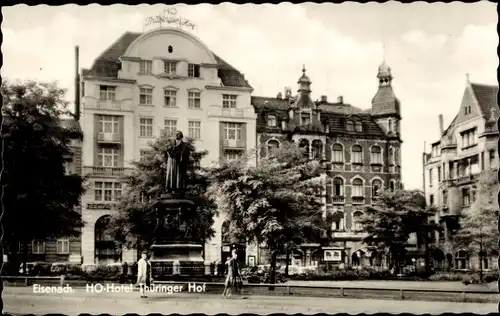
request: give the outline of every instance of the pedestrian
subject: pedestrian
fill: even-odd
[[[238,285],[241,279],[240,278],[239,264],[237,258],[237,251],[233,249],[232,253],[232,257],[228,260],[227,265],[227,273],[225,283],[225,287],[222,296],[226,298],[230,298],[232,294],[232,289],[235,288],[238,290]]]
[[[138,264],[137,284],[138,284],[140,288],[141,298],[145,298],[147,297],[145,293],[149,288],[151,286],[152,280],[152,273],[151,264],[149,260],[148,259],[148,255],[147,251],[143,251],[141,255],[141,259],[139,259]]]

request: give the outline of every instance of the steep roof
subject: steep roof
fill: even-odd
[[[397,99],[391,86],[380,86],[376,94],[372,100],[372,108],[371,115],[386,115],[395,114],[400,115],[400,101]]]
[[[142,33],[138,33],[126,32],[97,58],[90,69],[84,69],[82,73],[85,76],[91,76],[109,78],[117,78],[119,68],[119,59],[125,52],[132,42],[142,35]],[[218,64],[218,76],[221,80],[224,86],[252,88],[241,73],[221,58],[212,52]]]
[[[498,86],[487,85],[474,83],[471,83],[470,85],[475,96],[477,100],[482,114],[488,119],[492,115],[492,111],[498,117],[500,112],[498,107],[497,96],[499,88]]]

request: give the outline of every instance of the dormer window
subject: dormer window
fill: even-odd
[[[353,122],[348,120],[346,123],[346,130],[351,132],[354,131],[354,124]]]
[[[302,113],[300,117],[301,121],[301,125],[310,125],[311,123],[311,113]]]
[[[176,74],[176,67],[177,63],[176,62],[166,61],[164,63],[164,72],[167,74],[172,74],[170,75]]]
[[[389,119],[388,122],[388,132],[391,133],[393,132],[393,124],[392,119]]]
[[[200,65],[194,64],[188,64],[188,77],[199,78],[200,76]]]
[[[277,124],[276,116],[274,115],[268,115],[267,120],[267,125],[270,127],[275,127]]]
[[[222,97],[222,102],[223,108],[236,108],[237,102],[237,95],[225,94],[223,94]]]
[[[141,60],[140,63],[140,73],[143,74],[149,75],[152,74],[152,61],[150,60]]]
[[[361,132],[363,131],[363,127],[361,122],[356,122],[355,124],[355,128],[356,132]]]

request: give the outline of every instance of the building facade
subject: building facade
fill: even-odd
[[[82,199],[82,216],[86,224],[82,234],[82,255],[85,264],[105,263],[122,261],[135,262],[138,258],[135,250],[124,250],[121,254],[114,249],[112,237],[105,234],[105,229],[123,190],[123,184],[118,181],[120,177],[131,172],[133,167],[132,162],[138,160],[160,134],[173,135],[179,130],[187,137],[195,139],[197,149],[208,151],[208,155],[201,163],[205,165],[224,159],[234,159],[247,150],[255,148],[256,115],[252,106],[250,94],[253,90],[240,72],[216,55],[202,42],[190,33],[175,28],[161,28],[144,33],[125,33],[96,59],[90,70],[83,70],[81,103],[82,107],[81,123],[84,135],[83,152],[83,174],[88,176],[89,187]],[[224,221],[222,217],[215,220],[216,236],[205,245],[204,256],[207,261],[220,261],[229,251],[223,244],[222,232]]]
[[[498,169],[498,131],[497,122],[499,115],[497,100],[498,86],[494,86],[472,83],[467,81],[459,111],[447,129],[443,129],[443,117],[439,115],[440,139],[432,144],[431,153],[423,153],[424,187],[427,204],[436,207],[438,211],[435,217],[435,222],[440,224],[442,230],[436,234],[435,245],[433,252],[435,268],[465,270],[479,267],[478,255],[470,253],[467,249],[457,248],[453,243],[453,236],[459,228],[459,218],[463,209],[470,207],[476,198],[476,184],[481,173],[485,171]],[[483,261],[483,268],[490,269],[497,265],[497,254],[488,250]]]
[[[380,190],[401,188],[401,162],[400,103],[392,89],[392,76],[390,67],[384,62],[378,69],[378,89],[372,100],[371,109],[363,111],[344,102],[343,97],[338,97],[336,102],[330,102],[325,95],[317,101],[313,101],[311,93],[311,81],[304,68],[298,82],[297,94],[292,95],[291,89],[285,87],[285,94],[280,93],[275,97],[252,97],[252,102],[257,114],[257,137],[259,146],[258,157],[266,157],[279,147],[283,141],[293,141],[305,149],[309,158],[320,160],[326,167],[325,181],[326,195],[324,199],[324,211],[333,215],[333,244],[302,244],[301,249],[292,255],[291,265],[314,266],[321,262],[329,262],[335,265],[344,266],[350,265],[359,266],[379,266],[383,264],[382,255],[363,245],[362,241],[365,236],[356,220]],[[261,256],[258,261],[265,264],[268,258]]]

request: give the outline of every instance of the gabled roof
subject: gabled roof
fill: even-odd
[[[138,33],[126,32],[97,58],[90,69],[84,69],[82,73],[85,76],[91,76],[107,78],[117,78],[118,72],[120,68],[119,59],[125,52],[132,42],[142,35],[142,33]],[[218,64],[218,75],[224,86],[252,88],[241,73],[221,58],[212,52]]]
[[[489,119],[493,112],[498,118],[499,110],[497,100],[497,96],[499,88],[498,86],[487,85],[474,83],[469,84],[478,102],[482,115]]]

